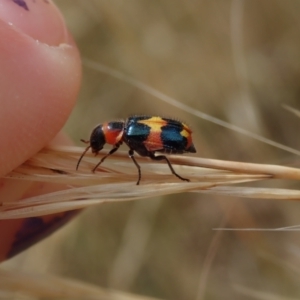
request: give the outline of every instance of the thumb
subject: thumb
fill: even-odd
[[[0,177],[12,170],[33,155],[52,139],[62,127],[66,121],[74,105],[79,88],[81,76],[81,72],[79,54],[66,28],[61,15],[55,6],[49,1],[1,1],[0,20],[0,63],[1,67],[0,78],[0,118],[1,122],[0,131]]]

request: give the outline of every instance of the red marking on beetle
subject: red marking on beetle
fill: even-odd
[[[163,141],[162,141],[160,132],[156,131],[150,131],[150,132],[146,140],[143,142],[148,151],[157,151],[162,150],[164,146],[163,145]]]

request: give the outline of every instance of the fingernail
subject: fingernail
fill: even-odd
[[[27,35],[40,42],[53,46],[57,46],[63,43],[68,43],[69,37],[67,29],[65,25],[64,20],[60,12],[52,2],[48,0],[0,0],[0,19],[12,26],[17,30]]]

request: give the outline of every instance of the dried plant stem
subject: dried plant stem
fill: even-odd
[[[91,299],[119,300],[154,300],[158,298],[155,298],[135,295],[102,288],[74,280],[61,278],[57,276],[53,276],[45,274],[36,274],[10,271],[1,269],[0,272],[0,285],[1,293],[7,292],[7,299],[11,299],[14,293],[17,292],[24,296],[30,296],[40,298],[49,298],[78,299]]]
[[[265,199],[300,200],[300,191],[274,188],[240,187],[233,186],[237,184],[262,180],[280,179],[295,180],[300,180],[300,169],[274,165],[246,163],[180,156],[171,156],[171,161],[183,176],[191,179],[190,183],[181,181],[171,174],[168,168],[165,164],[154,162],[149,159],[140,157],[138,159],[142,169],[142,181],[140,186],[135,186],[137,171],[125,152],[119,152],[106,161],[104,165],[99,167],[96,173],[91,172],[94,165],[99,161],[99,157],[94,157],[90,152],[86,156],[79,171],[75,171],[76,163],[83,149],[75,147],[63,147],[59,148],[44,149],[34,157],[5,177],[14,180],[21,180],[58,183],[69,187],[60,191],[28,198],[13,202],[6,200],[2,201],[0,209],[0,219],[22,218],[43,215],[82,208],[106,202],[113,202],[128,201],[157,196],[186,192],[209,193],[223,195]]]

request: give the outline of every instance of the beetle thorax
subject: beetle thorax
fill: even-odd
[[[104,134],[106,143],[113,145],[114,145],[121,141],[123,136],[124,130],[124,122],[107,122],[102,125],[102,129]]]

